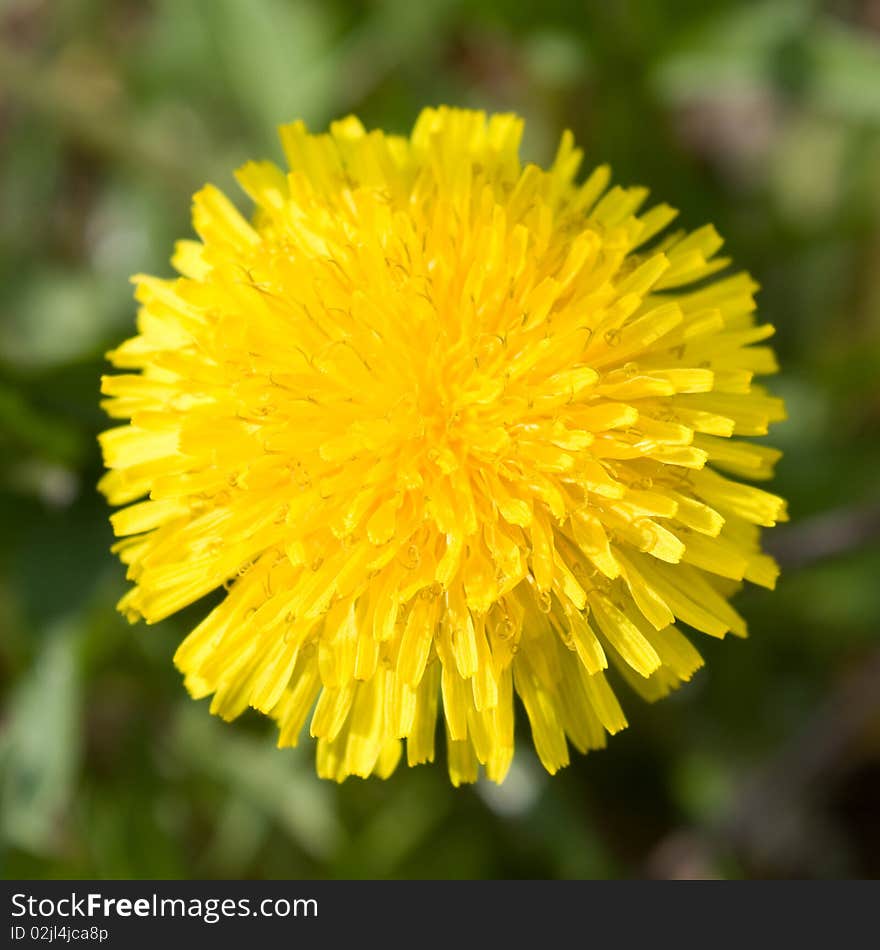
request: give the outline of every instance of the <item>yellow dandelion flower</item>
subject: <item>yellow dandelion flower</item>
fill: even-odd
[[[665,204],[641,212],[647,189],[610,187],[607,166],[575,182],[582,155],[567,132],[549,170],[519,161],[520,118],[443,108],[422,111],[408,139],[369,131],[351,117],[314,136],[299,122],[280,129],[289,172],[267,162],[245,164],[237,178],[257,208],[250,222],[212,185],[195,195],[192,221],[201,241],[180,241],[172,260],[180,278],[137,277],[138,334],[109,355],[121,373],[103,378],[107,413],[125,422],[100,437],[108,472],[100,484],[111,504],[127,506],[111,517],[132,586],[119,605],[128,618],[157,622],[223,585],[229,593],[184,640],[174,658],[193,697],[213,696],[211,711],[230,720],[252,706],[278,721],[280,746],[295,745],[308,719],[321,777],[389,775],[405,749],[409,765],[434,760],[437,717],[444,721],[451,781],[503,780],[514,752],[514,693],[524,705],[537,754],[550,773],[569,763],[569,748],[594,749],[627,724],[607,673],[610,666],[649,701],[690,678],[703,661],[675,621],[718,638],[747,628],[727,599],[744,579],[772,588],[778,568],[759,548],[759,530],[786,517],[783,499],[738,480],[767,478],[779,453],[737,437],[763,435],[784,407],[752,379],[777,369],[766,326],[755,323],[754,283],[745,273],[707,281],[728,264],[712,226],[658,237],[676,214]]]

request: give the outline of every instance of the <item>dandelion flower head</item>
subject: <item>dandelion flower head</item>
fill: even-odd
[[[193,697],[213,696],[210,710],[229,720],[253,706],[278,722],[280,746],[294,745],[306,729],[317,741],[317,768],[322,777],[389,775],[404,753],[410,765],[434,760],[438,718],[443,723],[451,781],[503,780],[514,752],[515,695],[523,705],[539,760],[552,773],[627,725],[615,690],[624,682],[651,701],[689,679],[703,661],[677,622],[714,637],[747,632],[729,597],[746,580],[772,588],[778,568],[759,548],[759,531],[785,518],[783,500],[742,480],[768,479],[778,452],[739,437],[762,436],[784,407],[753,380],[776,369],[767,326],[755,321],[754,283],[748,275],[714,276],[727,266],[715,228],[666,232],[677,212],[662,203],[643,211],[647,189],[612,187],[604,165],[578,181],[581,153],[566,132],[550,169],[520,162],[521,119],[439,107],[423,111],[408,138],[367,131],[352,117],[315,136],[299,122],[280,129],[289,172],[265,161],[246,164],[236,177],[256,208],[250,220],[212,185],[195,195],[192,220],[200,241],[180,241],[173,258],[177,279],[137,276],[138,334],[109,354],[119,373],[103,378],[106,410],[122,423],[100,437],[107,469],[100,487],[119,511],[111,517],[132,585],[119,604],[130,620],[159,621],[222,586],[228,592],[179,646],[175,660]]]

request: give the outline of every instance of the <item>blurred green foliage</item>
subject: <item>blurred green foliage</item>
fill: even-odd
[[[0,619],[2,866],[7,877],[358,877],[877,876],[880,871],[880,544],[880,7],[875,1],[599,0],[371,0],[1,0],[0,19]],[[405,132],[422,105],[440,102],[518,111],[527,117],[526,155],[546,161],[563,127],[572,127],[590,162],[610,161],[620,182],[639,182],[681,209],[684,224],[717,223],[736,261],[760,280],[763,315],[777,326],[783,373],[772,385],[787,398],[791,419],[774,433],[785,454],[775,488],[791,500],[793,523],[767,539],[786,567],[778,591],[739,595],[753,634],[746,642],[701,643],[709,666],[675,697],[651,709],[630,698],[631,728],[551,780],[522,741],[507,784],[453,791],[441,765],[337,787],[314,778],[311,747],[275,752],[271,726],[255,715],[226,726],[187,698],[170,657],[204,604],[154,628],[126,626],[112,606],[124,588],[123,571],[109,553],[108,511],[93,487],[100,474],[98,387],[105,349],[132,333],[134,309],[127,277],[138,270],[166,274],[173,239],[187,235],[189,196],[207,179],[234,193],[232,170],[249,156],[280,157],[274,126],[301,116],[316,128],[353,109],[369,124]]]

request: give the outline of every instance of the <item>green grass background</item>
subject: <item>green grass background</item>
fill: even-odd
[[[812,2],[497,0],[1,0],[0,15],[0,780],[2,871],[7,877],[876,877],[880,871],[880,238],[880,4],[866,0]],[[97,406],[104,351],[132,333],[135,310],[127,277],[138,270],[167,275],[173,239],[187,235],[190,194],[208,179],[234,193],[232,170],[249,157],[281,157],[274,126],[301,116],[315,129],[352,110],[368,124],[405,132],[422,106],[441,102],[521,112],[527,119],[526,156],[548,160],[563,127],[572,127],[591,164],[610,160],[618,182],[646,184],[692,227],[712,220],[726,237],[729,252],[760,281],[762,316],[775,324],[783,370],[773,387],[787,399],[791,419],[773,433],[785,453],[774,488],[790,499],[793,522],[767,538],[785,567],[777,592],[745,591],[736,602],[752,625],[748,641],[700,642],[709,666],[673,698],[651,708],[627,696],[631,728],[551,780],[534,760],[522,722],[514,771],[503,787],[450,788],[443,765],[399,772],[388,782],[352,780],[340,787],[315,779],[312,747],[276,752],[271,725],[254,715],[227,726],[187,698],[170,657],[203,606],[154,627],[126,625],[112,607],[124,588],[123,570],[111,556],[108,510],[94,488],[101,470],[95,437],[105,423]]]

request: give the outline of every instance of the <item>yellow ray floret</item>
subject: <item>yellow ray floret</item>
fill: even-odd
[[[105,408],[121,425],[100,437],[108,470],[101,487],[120,511],[111,518],[132,586],[119,605],[129,618],[157,622],[222,585],[229,593],[182,643],[175,658],[194,697],[213,695],[211,710],[229,720],[252,706],[277,720],[281,746],[295,745],[306,727],[317,742],[318,772],[328,778],[391,774],[405,750],[410,765],[434,760],[438,718],[443,721],[452,782],[505,778],[514,750],[514,694],[522,701],[539,758],[551,773],[569,762],[569,748],[596,749],[627,723],[607,675],[611,667],[647,699],[659,698],[690,677],[703,661],[676,622],[717,637],[747,632],[727,596],[744,579],[772,588],[778,569],[759,549],[759,530],[786,518],[782,499],[738,480],[769,478],[778,452],[746,440],[784,417],[783,404],[752,380],[776,369],[767,326],[755,323],[754,282],[746,275],[712,278],[726,263],[713,227],[661,236],[676,212],[661,204],[643,212],[646,189],[610,187],[607,167],[576,183],[581,156],[567,132],[549,171],[519,161],[520,118],[443,108],[424,110],[408,139],[367,131],[351,117],[314,136],[299,122],[280,130],[289,169],[251,162],[237,176],[257,208],[250,222],[212,185],[195,195],[193,221],[200,240],[179,242],[173,260],[179,279],[137,278],[138,334],[109,355],[121,373],[104,378]]]

